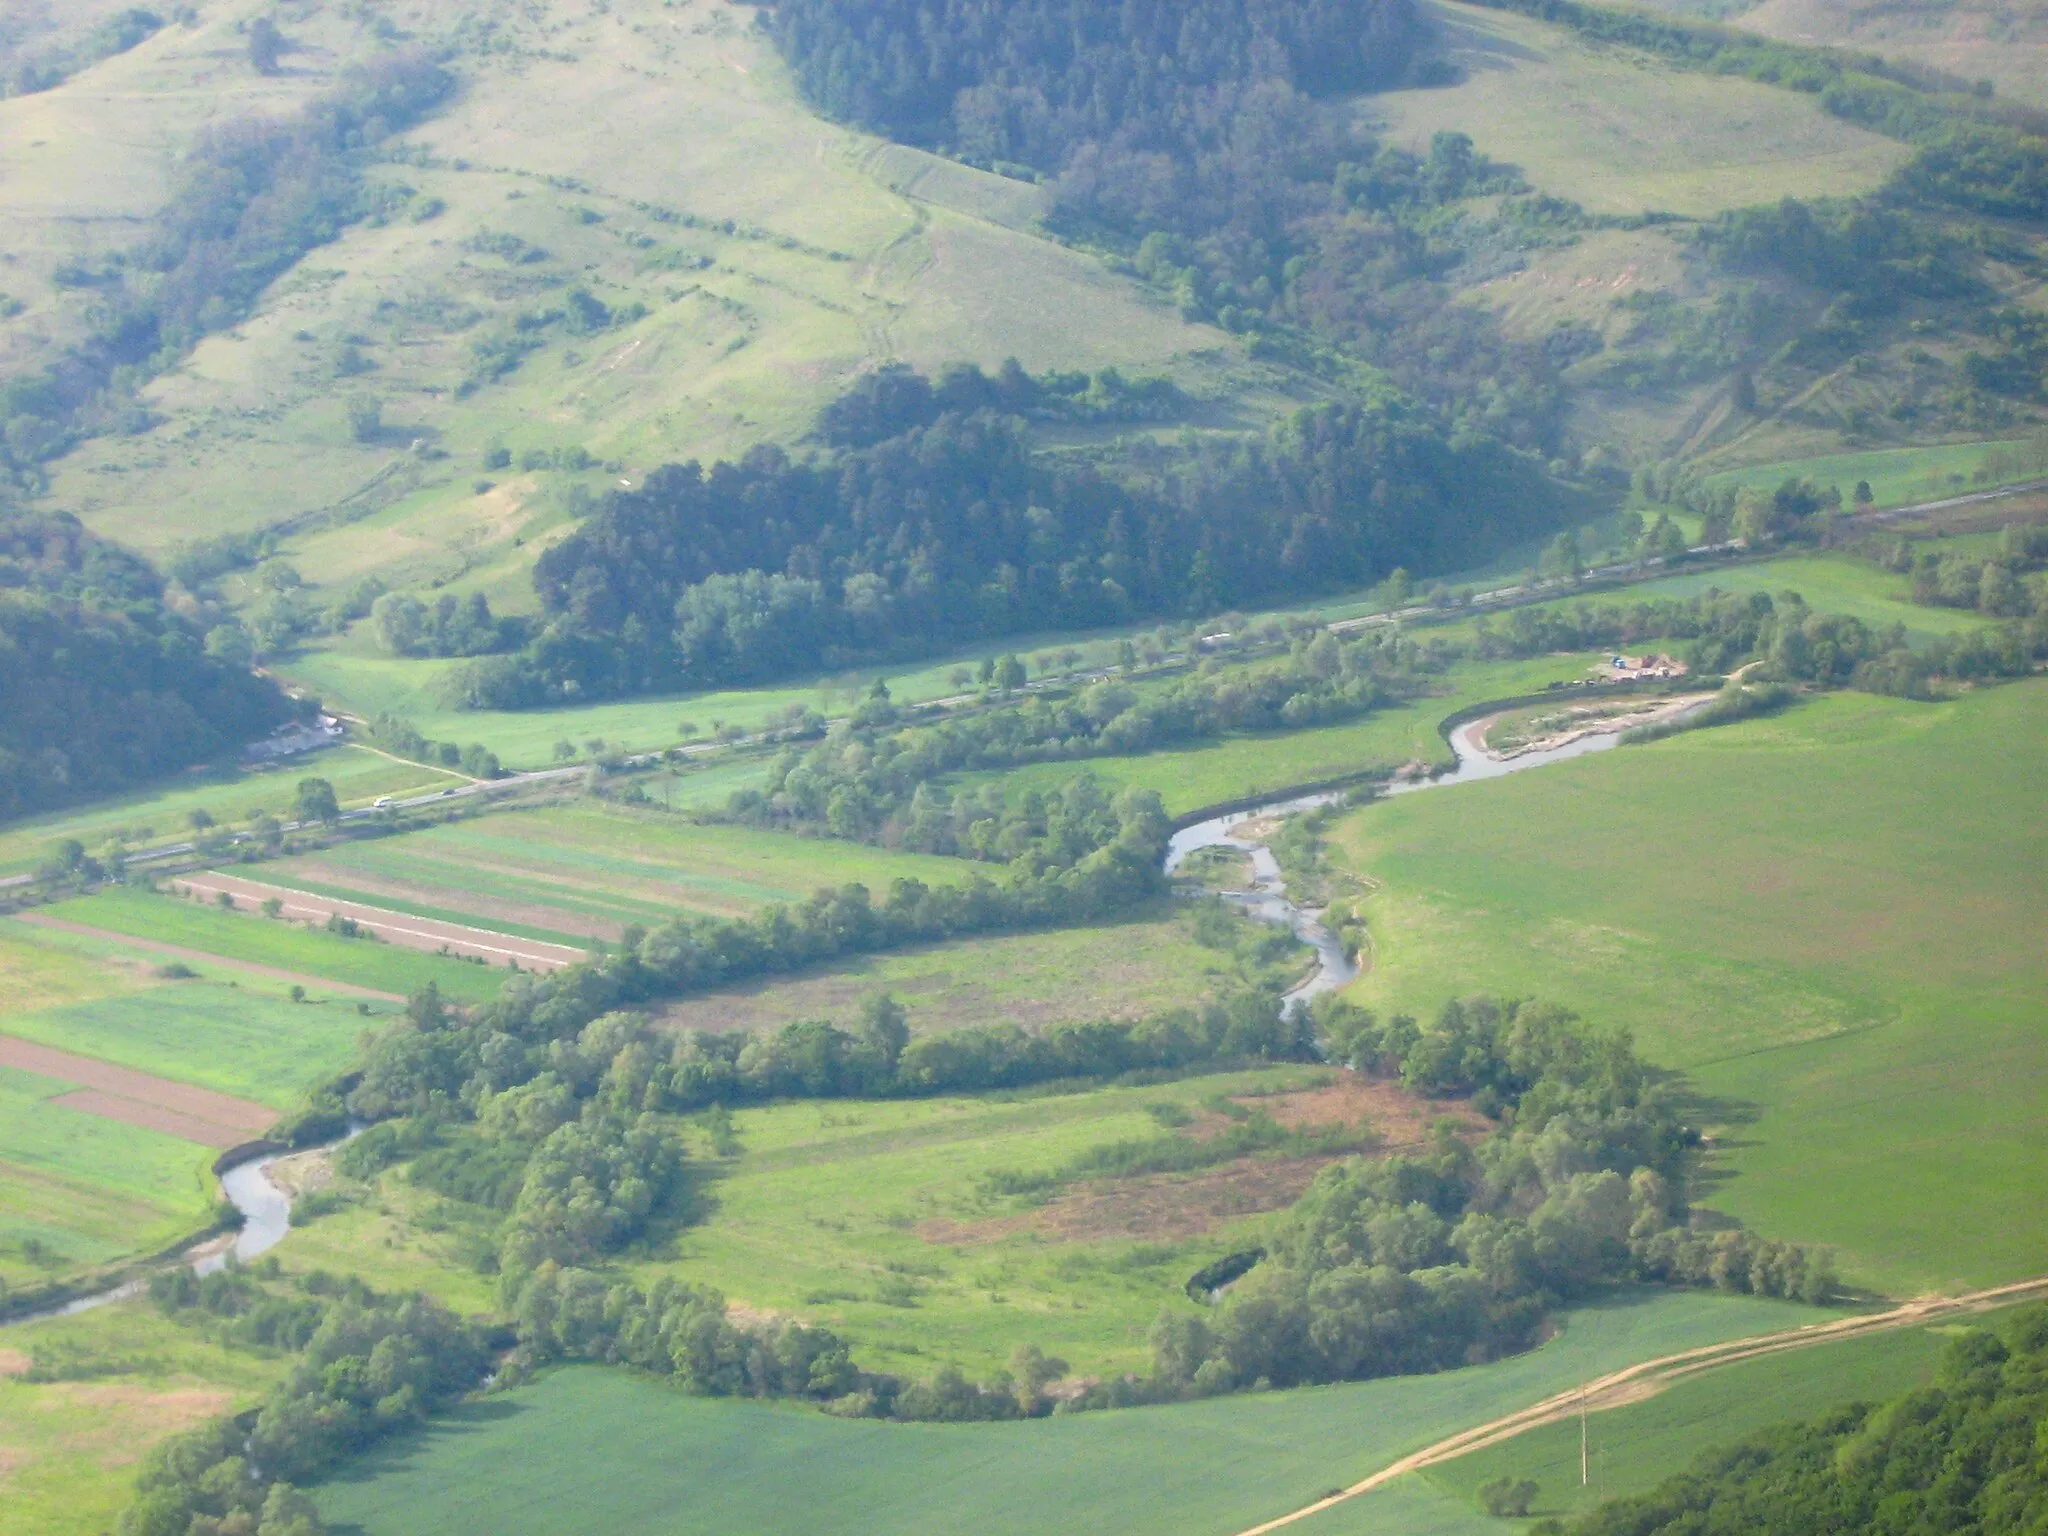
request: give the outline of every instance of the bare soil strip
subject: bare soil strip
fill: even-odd
[[[143,938],[34,913],[16,913],[17,920],[33,925],[85,937],[119,943],[125,946],[176,959],[203,963],[269,979],[302,984],[342,995],[396,1002],[406,1001],[402,995],[330,980],[326,978],[245,961],[228,959],[211,952]]]
[[[239,904],[258,905],[269,898],[281,902],[281,915],[294,919],[323,921],[333,913],[348,918],[390,943],[430,952],[445,950],[459,956],[474,956],[496,964],[515,959],[527,970],[554,970],[588,959],[585,950],[435,919],[417,917],[350,901],[309,894],[210,871],[202,875],[182,876],[174,883],[177,889],[207,896],[228,893]]]
[[[247,1132],[220,1125],[158,1105],[112,1094],[98,1089],[86,1088],[55,1097],[47,1102],[77,1111],[159,1132],[186,1141],[223,1150],[252,1139]]]
[[[1712,1369],[1769,1354],[1937,1321],[1946,1317],[1988,1310],[2048,1295],[2048,1276],[1957,1296],[1920,1298],[1887,1311],[1701,1347],[1633,1365],[1448,1437],[1396,1461],[1352,1485],[1293,1512],[1239,1532],[1236,1536],[1263,1536],[1387,1484],[1408,1473],[1501,1443],[1536,1427],[1586,1412],[1603,1411],[1654,1396],[1673,1382]]]
[[[0,1035],[0,1065],[75,1084],[138,1107],[164,1110],[233,1137],[225,1145],[259,1136],[277,1119],[277,1112],[263,1105],[7,1035]],[[127,1112],[76,1104],[77,1108],[138,1124]]]

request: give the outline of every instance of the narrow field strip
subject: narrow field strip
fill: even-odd
[[[276,1120],[276,1112],[263,1105],[7,1035],[0,1035],[0,1065],[78,1086],[100,1096],[83,1102],[77,1092],[53,1101],[89,1113],[153,1129],[166,1130],[163,1124],[139,1117],[146,1112],[170,1114],[206,1136],[173,1129],[167,1133],[207,1145],[227,1146],[259,1136]]]
[[[223,1150],[253,1139],[247,1133],[159,1105],[93,1088],[83,1088],[45,1100],[46,1104],[155,1131],[186,1141]]]
[[[209,896],[225,893],[239,901],[257,903],[276,898],[285,917],[323,919],[334,913],[352,920],[385,940],[412,948],[475,956],[496,961],[515,959],[527,969],[553,970],[586,960],[587,951],[441,920],[418,918],[339,898],[309,898],[301,892],[235,877],[211,874],[181,877],[176,886],[181,891]]]
[[[348,996],[403,1003],[402,995],[247,961],[226,958],[205,950],[156,941],[36,913],[15,913],[16,920],[33,926],[107,942],[179,960],[199,962],[273,980],[301,984]]]
[[[1700,1347],[1638,1363],[1547,1398],[1515,1412],[1459,1432],[1385,1466],[1364,1479],[1294,1511],[1239,1532],[1236,1536],[1264,1536],[1382,1487],[1411,1472],[1500,1444],[1532,1429],[1576,1415],[1620,1407],[1652,1397],[1676,1380],[1758,1357],[1994,1309],[2048,1295],[2048,1276],[1950,1297],[1922,1297],[1889,1310]]]

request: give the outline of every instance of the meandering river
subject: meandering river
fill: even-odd
[[[1177,873],[1190,855],[1203,847],[1222,847],[1250,856],[1254,877],[1250,892],[1218,891],[1223,898],[1259,919],[1287,926],[1317,953],[1317,968],[1285,995],[1282,1008],[1291,1010],[1315,996],[1348,985],[1359,974],[1357,965],[1321,921],[1322,909],[1304,907],[1289,899],[1277,859],[1264,839],[1245,834],[1246,824],[1294,814],[1342,801],[1344,790],[1283,798],[1195,823],[1173,834],[1163,868],[1168,876]],[[1449,742],[1456,760],[1456,768],[1435,776],[1397,780],[1384,786],[1381,793],[1393,795],[1500,777],[1613,747],[1621,740],[1618,733],[1584,734],[1559,746],[1503,758],[1492,757],[1482,744],[1490,716],[1464,723],[1450,731]]]

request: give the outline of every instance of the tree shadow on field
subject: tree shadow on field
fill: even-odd
[[[533,1408],[501,1395],[461,1403],[434,1416],[415,1430],[392,1437],[362,1456],[349,1459],[319,1481],[315,1486],[337,1486],[371,1482],[386,1475],[409,1470],[415,1456],[435,1442],[490,1432]],[[362,1527],[354,1525],[331,1525],[326,1528],[335,1536],[364,1536]]]
[[[1652,1072],[1651,1081],[1671,1091],[1673,1104],[1683,1123],[1701,1135],[1700,1145],[1689,1161],[1688,1184],[1695,1195],[1732,1182],[1737,1174],[1720,1160],[1720,1154],[1762,1145],[1758,1138],[1740,1135],[1737,1128],[1753,1126],[1762,1118],[1762,1106],[1754,1101],[1731,1096],[1707,1094],[1696,1089],[1680,1072]],[[1706,1126],[1717,1127],[1711,1137],[1703,1131]]]

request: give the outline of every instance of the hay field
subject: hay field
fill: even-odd
[[[2048,823],[2035,757],[2048,726],[2048,684],[2028,681],[1927,705],[1843,693],[1809,700],[1783,716],[1573,760],[1503,780],[1409,796],[1353,814],[1333,840],[1340,861],[1381,885],[1368,907],[1375,964],[1350,995],[1377,1008],[1433,1011],[1448,995],[1482,990],[1560,1000],[1602,1027],[1629,1027],[1649,1060],[1686,1071],[1718,1140],[1704,1200],[1771,1236],[1834,1245],[1851,1280],[1901,1293],[2033,1274],[2048,1236],[2038,1203],[2021,1194],[2048,1179],[2048,1079],[2039,1045],[2039,1000],[2048,986],[2040,899]]]
[[[1830,118],[1809,100],[1787,91],[1745,81],[1680,73],[1623,49],[1595,46],[1539,22],[1442,0],[1430,0],[1444,51],[1465,77],[1449,88],[1395,91],[1366,99],[1362,109],[1398,142],[1424,146],[1434,131],[1468,132],[1480,151],[1520,166],[1535,187],[1600,213],[1628,214],[1654,210],[1696,217],[1786,196],[1849,196],[1871,190],[1908,157],[1908,148]]]

